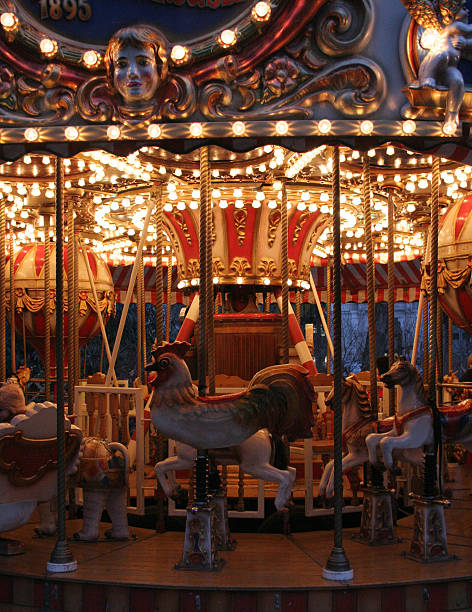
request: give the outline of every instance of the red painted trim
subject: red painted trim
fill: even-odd
[[[461,233],[466,223],[469,216],[472,211],[472,195],[467,195],[458,206],[456,219],[454,227],[454,235],[455,241],[458,241]]]
[[[240,54],[234,56],[235,62],[235,69],[233,79],[253,69],[265,59],[283,47],[297,35],[328,0],[291,0],[274,20],[265,33],[263,37],[258,37]],[[219,77],[220,62],[212,59],[202,65],[195,67],[191,74],[196,85],[198,86],[209,80]]]

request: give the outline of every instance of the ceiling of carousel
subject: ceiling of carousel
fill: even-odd
[[[156,187],[161,185],[164,215],[178,220],[185,214],[198,211],[200,196],[200,158],[198,150],[184,155],[174,154],[158,147],[146,146],[122,158],[100,150],[91,150],[64,160],[66,206],[72,199],[75,213],[75,229],[84,241],[101,253],[110,265],[118,289],[125,288],[127,274],[123,268],[133,262],[149,201],[156,198]],[[341,146],[341,221],[343,262],[346,266],[344,274],[344,289],[354,294],[365,287],[365,269],[363,157],[370,161],[372,221],[378,287],[386,287],[388,203],[390,197],[394,204],[394,240],[397,287],[417,287],[420,279],[419,263],[430,218],[431,174],[432,155],[387,144],[364,152]],[[332,254],[331,194],[332,172],[332,146],[320,146],[304,153],[296,153],[275,145],[268,145],[240,154],[212,145],[210,149],[211,200],[213,208],[237,210],[254,209],[280,210],[282,195],[281,181],[285,182],[287,193],[287,207],[304,219],[317,214],[316,239],[312,241],[310,266],[323,269]],[[0,188],[5,196],[8,232],[13,232],[15,250],[28,243],[44,240],[44,216],[51,218],[50,236],[54,241],[55,157],[35,152],[23,156],[20,160],[0,164]],[[472,167],[459,162],[441,158],[440,213],[445,213],[449,205],[470,191]],[[156,256],[156,227],[151,220],[144,250],[144,264],[152,266]],[[171,238],[165,228],[164,255],[172,250]],[[317,278],[320,288],[326,285],[326,271],[320,271]],[[152,287],[152,274],[150,270],[146,284]],[[174,274],[174,289],[181,289]],[[409,300],[418,298],[411,292]]]

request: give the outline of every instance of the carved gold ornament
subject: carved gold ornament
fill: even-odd
[[[247,258],[243,257],[235,257],[232,261],[230,265],[230,269],[234,274],[235,276],[239,277],[243,277],[251,270],[251,266]]]
[[[281,221],[281,211],[278,209],[273,209],[270,213],[268,219],[268,231],[267,238],[268,246],[272,247],[274,243],[277,229]]]
[[[259,277],[265,277],[269,278],[276,273],[277,269],[274,259],[270,258],[262,258],[259,263],[257,267],[257,272]]]
[[[241,208],[234,208],[233,213],[233,218],[237,235],[238,244],[241,246],[244,242],[246,235],[245,231],[247,222],[248,212],[246,207]]]

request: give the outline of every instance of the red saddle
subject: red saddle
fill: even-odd
[[[198,400],[205,403],[222,403],[233,400],[238,399],[246,394],[246,390],[240,392],[232,394],[221,395],[209,396],[198,396]]]
[[[447,438],[456,438],[468,423],[472,412],[472,399],[466,399],[456,404],[443,406],[438,407],[440,418],[444,433]]]

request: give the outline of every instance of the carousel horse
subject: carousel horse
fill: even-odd
[[[183,358],[189,344],[185,342],[176,342],[158,347],[152,353],[153,363],[146,368],[158,373],[152,384],[154,389],[150,406],[152,422],[155,428],[166,436],[188,446],[184,451],[185,458],[171,458],[157,464],[156,473],[165,491],[172,491],[172,485],[165,481],[165,474],[183,462],[187,467],[190,456],[194,456],[194,449],[217,449],[217,454],[228,453],[238,458],[242,469],[259,478],[279,482],[279,488],[275,502],[277,510],[282,509],[289,500],[295,476],[294,468],[278,469],[270,464],[270,449],[269,434],[279,441],[285,436],[289,442],[302,437],[312,437],[313,416],[312,409],[314,394],[307,369],[297,365],[282,365],[269,367],[257,373],[250,382],[247,390],[237,394],[202,398],[197,396],[188,368]]]
[[[342,380],[342,390],[341,401],[343,409],[342,418],[342,442],[343,448],[342,473],[365,463],[368,459],[368,453],[365,441],[366,436],[377,431],[377,415],[372,411],[367,393],[356,377],[352,375]],[[330,460],[323,472],[319,487],[319,498],[332,497],[334,486],[334,460]],[[332,408],[334,390],[332,388],[325,403]]]
[[[381,377],[381,381],[389,388],[399,385],[402,391],[400,401],[395,415],[393,427],[389,432],[378,434],[371,434],[367,437],[366,441],[369,452],[369,460],[372,464],[377,462],[377,451],[379,446],[385,467],[391,468],[393,460],[392,453],[401,449],[404,458],[414,463],[421,463],[423,459],[423,446],[434,444],[433,414],[426,398],[422,379],[417,369],[405,359],[400,359],[392,365],[389,371]],[[472,399],[466,399],[454,405],[438,407],[441,424],[443,441],[459,443],[465,446],[468,450],[472,450]]]

